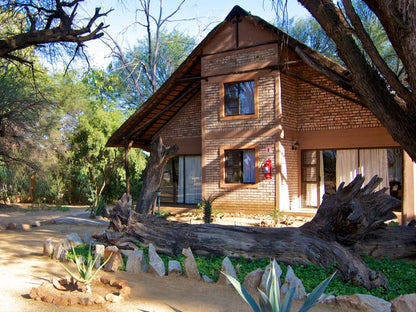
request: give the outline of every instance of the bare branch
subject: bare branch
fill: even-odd
[[[99,8],[95,9],[95,14],[91,17],[86,26],[78,28],[74,25],[74,21],[78,7],[78,3],[83,0],[76,0],[69,2],[63,2],[56,0],[54,9],[52,10],[45,7],[33,5],[33,2],[23,3],[13,3],[15,10],[24,10],[27,18],[30,24],[28,31],[4,38],[0,40],[0,58],[19,59],[12,53],[32,46],[38,46],[43,44],[63,42],[74,42],[78,44],[87,41],[96,39],[104,36],[102,30],[106,28],[102,22],[92,30],[93,24],[100,18],[107,15],[111,10],[101,14]],[[65,12],[64,8],[72,8],[70,16]],[[24,62],[22,59],[18,62]],[[80,50],[77,47],[76,51]]]
[[[339,75],[331,71],[326,67],[309,57],[301,48],[297,47],[296,46],[295,51],[302,59],[307,64],[317,71],[323,74],[327,77],[332,81],[339,85],[346,90],[352,92],[352,89],[351,82],[347,80]]]

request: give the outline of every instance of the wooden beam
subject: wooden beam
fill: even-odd
[[[163,109],[157,114],[149,120],[145,122],[145,123],[134,130],[129,136],[129,138],[133,138],[140,130],[139,136],[138,134],[139,138],[145,130],[151,125],[157,121],[161,115],[162,115],[172,107],[174,106],[180,101],[188,95],[194,92],[200,85],[200,83],[196,83],[192,88],[190,88],[184,93],[174,101],[172,102]]]
[[[352,97],[339,92],[330,88],[321,85],[301,76],[290,72],[285,70],[280,70],[282,73],[300,80],[316,87],[324,90],[340,97],[348,100],[358,104],[364,107],[366,106],[363,103],[356,99]]]

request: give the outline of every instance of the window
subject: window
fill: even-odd
[[[255,184],[255,149],[246,149],[244,150],[224,150],[225,162],[225,183],[232,183]]]
[[[249,81],[227,83],[224,84],[224,115],[226,116],[255,115],[255,83],[253,79]]]
[[[365,178],[365,185],[375,174],[384,179],[378,188],[389,187],[390,195],[402,199],[402,152],[400,148],[373,148],[371,149],[360,149],[316,150],[306,150],[302,151],[301,185],[302,197],[302,208],[316,208],[321,204],[323,194],[334,194],[342,181],[347,185],[355,178],[357,174],[362,174]]]
[[[161,201],[165,203],[186,204],[196,204],[202,201],[202,174],[201,155],[181,155],[170,159],[163,169],[163,174],[161,183],[159,187],[161,191]]]

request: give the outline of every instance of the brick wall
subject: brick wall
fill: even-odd
[[[230,138],[221,136],[220,132],[240,131],[270,128],[276,128],[275,103],[275,77],[268,72],[266,76],[257,76],[257,85],[259,113],[259,118],[236,120],[220,120],[220,97],[221,79],[213,79],[207,82],[203,81],[203,115],[205,119],[205,132],[209,138],[204,139],[204,164],[205,180],[203,197],[207,197],[213,194],[224,194],[214,202],[214,209],[246,213],[266,213],[273,210],[276,204],[275,192],[276,188],[276,180],[275,176],[276,168],[274,146],[278,137],[274,135],[267,137],[263,136],[249,137],[245,135]],[[231,188],[220,186],[221,173],[220,164],[220,146],[236,146],[239,145],[258,146],[258,158],[259,182],[253,187],[242,187]],[[204,70],[213,73],[238,66],[245,66],[262,61],[267,58],[275,58],[275,48],[255,52],[251,51],[246,53],[242,52],[232,57],[226,55],[222,57],[218,56],[208,61],[202,60]],[[273,180],[265,180],[261,165],[268,158],[272,161]],[[216,133],[216,137],[209,136],[209,132]],[[271,153],[267,153],[267,147],[272,147]]]
[[[165,143],[170,144],[174,144],[179,139],[184,139],[201,138],[201,94],[199,93],[193,97],[176,115],[167,125],[162,128],[162,129],[157,135],[161,135]]]
[[[226,69],[230,69],[239,68],[256,63],[268,61],[272,61],[276,60],[276,47],[271,47],[271,48],[251,50],[238,53],[227,54],[223,56],[212,57],[206,58],[202,63],[202,71],[204,75],[206,75],[211,72],[214,72]]]
[[[381,125],[377,118],[367,109],[357,104],[330,93],[326,91],[310,85],[305,82],[298,81],[297,85],[298,91],[299,114],[298,119],[298,131],[331,130],[358,128],[363,128],[380,127]],[[306,66],[301,66],[298,70],[304,77],[323,86],[327,87],[339,92],[353,97],[353,94],[347,92],[330,81],[326,78]]]
[[[275,108],[274,110],[275,95],[274,91],[275,85],[275,77],[269,77],[263,77],[258,79],[258,94],[259,118],[257,119],[234,120],[220,121],[220,88],[221,82],[211,83],[209,82],[205,84],[204,103],[204,109],[206,113],[206,126],[205,131],[222,130],[247,129],[255,129],[274,128],[276,124],[275,121]]]
[[[272,211],[275,206],[275,177],[270,180],[266,180],[261,169],[259,169],[259,182],[255,188],[220,188],[220,163],[219,146],[241,145],[244,144],[257,145],[259,149],[259,165],[269,158],[272,160],[272,172],[276,173],[276,166],[274,158],[274,153],[266,153],[266,147],[274,145],[276,137],[259,137],[255,138],[242,138],[205,140],[205,153],[203,157],[205,158],[205,198],[212,194],[223,194],[223,196],[217,199],[214,203],[214,209],[246,213],[265,213],[268,211]]]
[[[285,129],[297,130],[298,124],[298,113],[299,109],[298,94],[298,81],[294,78],[283,74],[282,73],[280,77],[281,91],[282,113],[282,124]]]

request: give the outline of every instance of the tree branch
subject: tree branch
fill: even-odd
[[[355,33],[361,42],[365,51],[366,51],[369,56],[374,64],[378,69],[391,86],[398,94],[402,98],[407,102],[412,102],[412,96],[408,89],[402,84],[396,75],[389,67],[380,55],[377,50],[373,42],[368,34],[365,30],[350,0],[342,0],[343,2],[345,11],[353,27],[354,27]],[[407,109],[412,110],[414,108],[412,104]]]
[[[350,92],[354,91],[352,89],[351,82],[347,80],[339,75],[331,71],[326,67],[319,63],[315,60],[308,56],[301,48],[297,46],[294,51],[301,57],[303,61],[318,72],[323,74],[332,81],[339,85],[346,90],[350,91]]]
[[[27,48],[32,46],[36,46],[48,43],[67,42],[74,42],[78,44],[101,37],[105,34],[101,31],[107,27],[102,22],[91,31],[93,25],[99,18],[107,15],[111,10],[104,13],[100,13],[100,8],[97,8],[85,27],[75,28],[74,24],[74,20],[78,7],[78,3],[82,0],[75,0],[71,2],[63,2],[56,0],[56,5],[53,11],[44,7],[36,6],[31,3],[26,4],[18,3],[13,5],[15,10],[21,9],[25,10],[28,19],[30,24],[29,31],[14,35],[0,40],[0,58],[8,58],[16,60],[20,62],[25,62],[24,60],[13,55],[13,52]],[[70,15],[65,12],[64,7],[73,8]],[[54,20],[58,20],[59,24],[53,28]],[[43,23],[42,27],[36,28]],[[30,12],[34,9],[35,13]],[[39,23],[43,18],[43,22]]]

